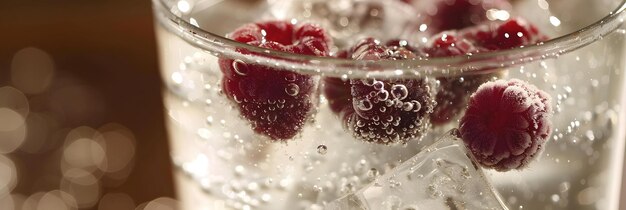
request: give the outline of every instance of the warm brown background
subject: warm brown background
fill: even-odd
[[[160,81],[158,70],[150,0],[0,0],[0,87],[10,84],[9,71],[11,59],[18,50],[27,47],[36,47],[50,54],[56,65],[56,75],[71,75],[98,93],[103,103],[104,113],[94,116],[86,116],[77,122],[67,122],[69,126],[88,125],[96,128],[105,123],[114,122],[124,125],[134,132],[137,145],[134,170],[124,184],[115,188],[104,188],[101,195],[110,192],[124,192],[131,196],[136,205],[163,196],[174,196],[165,130],[163,123],[163,109],[160,94]],[[40,162],[50,154],[40,154],[34,155],[17,152],[9,156],[16,162],[19,173],[19,183],[13,192],[27,195],[39,191],[48,191],[58,187],[58,179],[50,178],[52,182],[41,181],[44,166]]]
[[[55,61],[57,74],[71,74],[96,91],[102,99],[104,111],[101,115],[87,117],[73,124],[97,127],[107,122],[116,122],[124,125],[134,132],[137,144],[134,170],[123,185],[113,188],[104,188],[102,194],[109,192],[125,192],[138,204],[163,196],[174,196],[171,178],[171,166],[168,158],[166,136],[163,123],[163,109],[160,97],[160,82],[158,71],[150,1],[146,0],[0,0],[0,86],[9,85],[9,66],[14,53],[25,47],[36,47],[49,53]],[[19,183],[14,192],[27,195],[37,191],[52,190],[55,186],[37,180],[42,174],[41,158],[45,158],[47,154],[32,155],[18,152],[10,156],[16,161],[20,175]],[[626,196],[622,195],[622,200],[626,200]],[[626,205],[622,204],[622,209],[626,209]]]

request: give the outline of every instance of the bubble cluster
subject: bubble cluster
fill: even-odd
[[[418,80],[383,81],[374,79],[352,81],[350,84],[354,86],[352,93],[355,101],[353,105],[355,111],[355,115],[349,115],[347,126],[352,129],[356,138],[366,141],[388,144],[390,143],[405,142],[412,139],[419,139],[422,134],[429,125],[427,121],[422,118],[432,112],[434,102],[432,100],[428,86],[424,81]]]

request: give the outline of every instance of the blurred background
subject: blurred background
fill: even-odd
[[[0,209],[45,210],[87,209],[114,210],[139,209],[157,210],[176,209],[166,137],[163,122],[163,111],[150,0],[0,0]],[[625,201],[620,209],[626,209]],[[622,201],[626,200],[626,195],[622,195]]]
[[[150,0],[0,0],[0,210],[21,209],[55,210],[82,209],[122,210],[129,209],[174,209],[175,205],[166,137],[163,122],[163,111],[151,12]]]

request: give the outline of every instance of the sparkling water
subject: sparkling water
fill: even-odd
[[[329,29],[339,47],[348,46],[360,37],[373,36],[380,38],[411,37],[413,42],[422,42],[419,34],[407,34],[406,26],[419,21],[408,16],[415,11],[397,1],[382,1],[375,3],[363,1],[214,1],[199,1],[165,1],[167,8],[162,8],[160,2],[155,2],[157,22],[156,27],[164,87],[164,97],[172,160],[176,167],[175,173],[178,197],[184,210],[225,209],[317,210],[322,209],[522,209],[616,209],[624,143],[624,122],[622,111],[625,44],[623,29],[603,37],[594,43],[571,52],[550,56],[520,65],[502,66],[503,78],[516,78],[529,82],[551,95],[555,109],[552,134],[544,152],[525,169],[502,172],[482,169],[471,162],[459,140],[444,136],[449,129],[459,126],[456,120],[446,125],[430,129],[424,137],[395,145],[372,144],[354,139],[342,126],[341,120],[330,111],[327,100],[322,96],[312,120],[306,122],[301,134],[287,141],[274,141],[254,132],[249,124],[240,114],[237,106],[221,92],[221,73],[217,56],[223,56],[221,48],[208,46],[185,27],[194,25],[221,36],[246,23],[266,19],[290,19],[316,22]],[[576,11],[575,6],[550,3],[550,9],[544,9],[545,1],[520,1],[515,4],[515,11],[539,25],[541,29],[553,37],[571,32],[606,15],[607,11],[589,6],[589,19],[581,19],[552,7],[560,6]],[[187,21],[191,25],[180,25],[161,15],[160,11],[171,12]],[[322,75],[315,75],[314,80],[320,80]],[[292,87],[292,93],[297,94],[297,87]]]

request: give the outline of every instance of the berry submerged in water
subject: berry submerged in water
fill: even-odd
[[[341,119],[345,128],[351,132],[355,138],[368,142],[384,144],[400,143],[420,138],[428,127],[427,116],[432,110],[433,103],[430,88],[424,79],[354,79],[343,81],[336,78],[325,78],[323,92],[328,99],[331,108]],[[362,40],[349,50],[340,54],[347,58],[357,60],[400,60],[416,58],[418,56],[406,46],[406,42],[391,42],[386,45],[382,44],[377,40],[369,38]]]
[[[301,131],[306,121],[313,113],[319,95],[317,91],[317,81],[311,76],[299,74],[274,67],[255,64],[249,64],[242,61],[229,58],[220,58],[219,63],[223,74],[222,85],[224,94],[232,101],[236,103],[242,116],[250,122],[254,131],[275,140],[284,140],[292,138]],[[323,29],[315,25],[306,23],[295,25],[287,21],[269,21],[265,22],[247,24],[237,29],[228,36],[233,40],[255,46],[281,51],[307,55],[328,56],[332,42],[330,38]],[[252,54],[242,49],[237,49],[243,54]]]
[[[474,42],[478,47],[483,48],[483,51],[490,51],[508,49],[534,44],[548,39],[548,37],[539,32],[538,28],[536,26],[521,18],[514,18],[506,21],[495,21],[473,27],[467,28],[460,32],[465,38]]]
[[[429,30],[435,33],[447,30],[456,30],[476,25],[489,20],[487,16],[490,9],[505,10],[510,10],[512,5],[506,0],[437,0],[435,12],[430,18]]]
[[[470,98],[467,111],[460,121],[460,136],[471,153],[482,166],[500,171],[507,171],[513,169],[522,169],[534,158],[538,155],[543,148],[551,133],[551,124],[552,108],[551,99],[548,94],[521,80],[513,79],[508,81],[500,80],[483,84],[478,89]]]
[[[479,85],[489,80],[494,77],[498,77],[499,73],[490,73],[492,74],[471,75],[467,75],[460,77],[439,77],[436,79],[440,82],[440,87],[436,95],[436,100],[437,104],[434,108],[433,112],[430,116],[430,122],[435,126],[442,125],[449,122],[462,112],[465,107],[469,95],[477,89]],[[422,49],[429,57],[442,57],[464,55],[468,53],[474,53],[480,50],[470,41],[461,37],[454,31],[447,31],[433,36],[430,43],[426,47]]]
[[[517,18],[506,21],[495,21],[480,25],[470,27],[457,31],[445,31],[433,36],[427,46],[422,49],[429,57],[442,57],[464,55],[470,53],[476,53],[508,49],[538,43],[536,42],[547,40],[547,37],[539,32],[535,26],[520,18]],[[460,77],[439,77],[440,88],[436,96],[437,105],[430,117],[430,122],[434,125],[442,125],[449,122],[462,112],[467,102],[468,95],[478,89],[478,86],[490,80],[501,76],[502,70],[494,73],[467,75]]]

